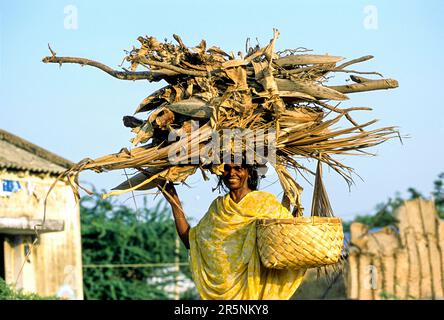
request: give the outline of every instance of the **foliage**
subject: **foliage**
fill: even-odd
[[[444,219],[444,172],[439,175],[437,180],[434,181],[434,190],[432,194],[435,200],[435,205],[437,209],[439,215],[441,219]]]
[[[4,280],[0,277],[0,300],[56,300],[60,299],[54,296],[50,296],[46,297],[40,296],[34,293],[25,293],[24,294],[22,290],[16,290],[7,285]]]
[[[163,267],[139,267],[135,268],[125,267],[97,267],[97,265],[146,264],[157,263],[171,263],[175,261],[176,255],[176,232],[174,222],[164,203],[158,205],[153,209],[149,209],[145,206],[137,211],[123,205],[118,205],[109,200],[102,199],[98,196],[81,198],[82,251],[84,268],[84,291],[85,299],[98,299],[102,300],[115,299],[170,299],[164,287],[173,281],[175,272]],[[188,254],[185,248],[181,243],[180,252],[180,262],[188,262]],[[181,268],[181,272],[190,277],[188,266]],[[159,271],[167,271],[168,276],[159,275]]]
[[[376,207],[376,214],[372,215],[358,215],[353,222],[358,222],[365,224],[372,228],[377,227],[382,227],[396,224],[395,212],[397,208],[401,206],[404,201],[424,197],[421,193],[414,188],[410,187],[407,191],[409,195],[406,199],[402,198],[400,192],[396,193],[394,198],[389,198],[386,202],[378,204]],[[439,217],[442,219],[444,218],[444,173],[438,174],[438,179],[434,181],[434,189],[432,194]],[[350,225],[352,222],[344,222],[344,231],[348,232],[350,229]]]

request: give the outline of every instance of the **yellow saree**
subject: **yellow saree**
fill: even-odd
[[[215,199],[205,215],[197,225],[191,229],[189,234],[190,244],[190,262],[192,274],[198,291],[202,299],[245,299],[249,300],[272,299],[289,299],[294,293],[302,281],[306,270],[285,270],[267,269],[261,263],[257,249],[255,220],[259,218],[293,218],[286,208],[281,205],[276,197],[268,192],[258,191],[251,191],[239,203],[235,203],[228,194]]]

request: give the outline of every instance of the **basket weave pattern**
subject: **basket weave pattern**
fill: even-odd
[[[261,219],[257,220],[257,238],[259,254],[264,267],[278,269],[301,268],[313,268],[337,263],[341,255],[343,246],[344,238],[341,219],[336,217],[323,217],[314,216],[310,217],[298,217],[291,219]]]

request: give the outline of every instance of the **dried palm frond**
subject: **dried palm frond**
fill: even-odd
[[[133,117],[125,117],[125,125],[131,127],[136,136],[131,141],[136,147],[95,159],[86,159],[63,174],[74,184],[76,176],[83,170],[105,171],[132,168],[140,173],[113,189],[110,195],[132,190],[143,190],[157,186],[165,181],[183,182],[199,168],[205,176],[205,170],[217,174],[222,154],[238,147],[243,154],[249,151],[265,150],[265,154],[255,154],[255,161],[263,163],[269,160],[276,170],[286,196],[294,206],[300,206],[300,187],[286,168],[293,168],[299,171],[312,172],[298,161],[302,158],[315,159],[337,171],[348,183],[352,182],[352,169],[335,159],[336,156],[355,154],[397,136],[395,127],[368,129],[376,120],[360,124],[351,117],[350,112],[372,110],[368,108],[354,108],[342,109],[325,102],[349,100],[348,93],[395,88],[399,85],[394,79],[367,79],[355,74],[381,75],[376,72],[363,72],[345,69],[350,65],[369,60],[373,56],[366,56],[336,65],[344,58],[330,55],[299,54],[300,50],[289,49],[276,53],[274,49],[279,33],[274,29],[274,36],[266,46],[248,48],[245,56],[236,57],[216,47],[207,48],[205,40],[191,48],[187,47],[178,35],[173,36],[177,43],[160,42],[153,37],[139,37],[140,47],[132,49],[125,58],[132,70],[116,71],[98,62],[81,58],[57,57],[51,49],[52,55],[42,59],[46,63],[76,63],[96,67],[119,79],[156,81],[165,80],[168,84],[145,98],[137,107],[135,113],[142,114],[147,113],[144,121]],[[327,86],[326,81],[337,72],[350,74],[354,84]],[[227,129],[237,130],[235,134],[227,138],[237,142],[223,145],[221,149],[215,148],[224,137]],[[315,205],[327,212],[325,198]],[[259,141],[254,139],[259,132],[265,133],[266,139]],[[341,128],[334,127],[345,121],[351,125]],[[270,142],[274,143],[274,150],[270,149]]]

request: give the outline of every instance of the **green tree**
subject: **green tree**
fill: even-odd
[[[25,293],[21,290],[16,290],[7,285],[4,280],[0,277],[0,300],[58,300],[59,298],[55,296],[50,296],[46,297],[38,295],[34,293]]]
[[[175,226],[170,213],[163,202],[151,210],[145,206],[137,211],[125,206],[114,203],[110,200],[105,200],[95,196],[81,198],[82,251],[84,268],[84,294],[86,299],[166,299],[170,298],[165,290],[165,286],[171,283],[174,278],[174,272],[164,267],[157,268],[143,267],[138,268],[122,267],[99,267],[99,265],[114,265],[160,263],[174,263],[176,256],[176,233]],[[188,252],[181,243],[180,252],[180,262],[188,262]],[[182,266],[180,271],[190,277],[188,266]]]
[[[432,194],[434,198],[436,207],[439,215],[441,219],[444,219],[444,172],[439,175],[437,180],[434,181],[434,190]]]

